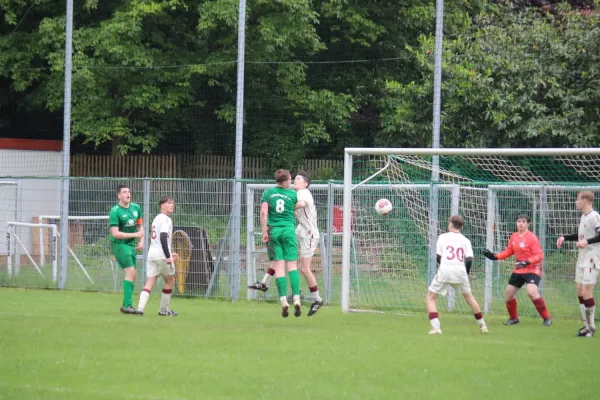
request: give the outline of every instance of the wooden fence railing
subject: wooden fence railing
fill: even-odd
[[[171,178],[222,178],[229,179],[233,178],[235,169],[235,157],[223,156],[183,154],[151,155],[134,155],[122,156],[100,155],[76,154],[71,157],[71,176],[80,177],[138,177]],[[341,173],[343,166],[343,160],[328,160],[306,159],[293,171],[302,170],[314,177],[322,179],[331,178],[341,178]],[[250,179],[273,178],[274,171],[270,170],[268,160],[256,157],[243,157],[243,178]]]

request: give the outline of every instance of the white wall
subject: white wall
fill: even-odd
[[[22,150],[0,149],[0,177],[39,177],[62,176],[62,151],[50,151]]]
[[[14,201],[3,203],[0,207],[0,234],[3,234],[0,247],[0,254],[6,254],[6,223],[8,220],[32,223],[34,217],[41,215],[60,215],[61,179],[20,179],[20,192],[18,195],[16,189],[11,188],[19,199],[17,206],[17,210],[15,210]],[[31,252],[33,241],[32,232],[32,228],[26,227],[15,227],[17,234],[25,247]],[[9,193],[8,185],[7,187],[0,186],[0,198],[2,198],[2,192]],[[15,241],[15,246],[19,245]]]
[[[32,222],[32,217],[40,215],[58,215],[60,210],[60,193],[61,183],[60,179],[20,179],[21,184],[19,195],[15,185],[0,185],[0,254],[6,254],[7,247],[6,238],[6,222],[10,220],[22,222]],[[62,173],[62,151],[15,150],[11,149],[0,149],[0,181],[9,181],[5,177],[13,178],[28,177],[60,177]],[[31,228],[19,228],[17,232],[24,245],[30,250],[32,245]],[[15,205],[17,196],[19,196],[19,204]]]

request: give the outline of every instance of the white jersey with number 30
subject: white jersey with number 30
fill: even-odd
[[[441,260],[438,275],[443,277],[444,282],[461,282],[467,275],[465,265],[465,259],[469,257],[473,258],[473,252],[470,240],[458,232],[448,232],[439,236],[437,243],[437,254],[441,256]]]
[[[163,213],[159,213],[154,219],[152,223],[151,240],[150,246],[148,252],[148,259],[153,260],[162,259],[166,259],[160,240],[160,233],[167,233],[168,237],[167,241],[170,253],[172,253],[171,246],[172,231],[173,227],[171,218]]]

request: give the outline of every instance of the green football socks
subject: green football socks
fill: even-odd
[[[123,283],[123,307],[127,308],[128,307],[132,307],[133,305],[133,296],[134,282],[126,280],[124,280]]]
[[[287,285],[285,276],[283,277],[276,278],[276,283],[280,299],[282,297],[285,297],[287,293]]]
[[[292,289],[292,293],[294,296],[299,295],[300,295],[300,278],[298,270],[294,270],[289,272],[290,281]]]

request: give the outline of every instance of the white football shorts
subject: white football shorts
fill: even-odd
[[[581,268],[578,266],[576,270],[575,282],[580,284],[591,285],[595,285],[597,282],[598,275],[600,271],[599,269],[593,267],[593,263],[592,265],[585,268]]]
[[[314,255],[315,251],[318,246],[319,242],[319,237],[315,237],[311,234],[307,236],[297,236],[298,248],[299,253],[299,257],[303,258],[306,257],[311,257]]]
[[[432,281],[428,289],[430,291],[439,295],[446,296],[449,288],[452,286],[462,294],[471,293],[471,289],[469,280],[468,276],[465,271],[464,276],[457,277],[453,277],[452,282],[446,281],[444,274],[439,271],[438,272]]]
[[[153,260],[147,260],[147,277],[167,276],[171,276],[175,275],[175,267],[174,263],[167,264],[166,259],[157,259]]]

